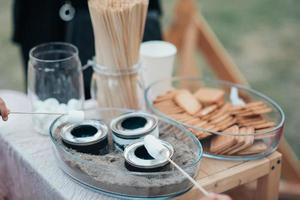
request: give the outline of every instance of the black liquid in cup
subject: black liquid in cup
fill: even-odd
[[[138,172],[159,172],[166,171],[170,169],[170,165],[171,164],[167,163],[163,165],[158,167],[148,168],[144,168],[142,165],[142,163],[134,163],[137,165],[141,165],[139,166],[135,166],[126,161],[125,162],[125,166],[129,171]],[[136,157],[145,160],[154,160],[154,158],[149,154],[144,145],[137,148],[136,148],[134,153]]]
[[[107,133],[104,137],[100,138],[95,138],[95,141],[90,141],[86,143],[77,143],[79,144],[64,142],[66,141],[62,140],[65,146],[66,146],[75,150],[79,152],[91,154],[96,155],[104,155],[108,153],[108,142]],[[95,127],[91,125],[80,125],[76,127],[74,127],[71,131],[71,135],[72,135],[76,138],[80,138],[91,137],[95,135],[98,131],[99,130]]]
[[[138,116],[136,117],[131,117],[124,120],[121,125],[124,128],[130,130],[134,130],[139,128],[143,128],[146,125],[147,121],[144,117],[140,117]]]

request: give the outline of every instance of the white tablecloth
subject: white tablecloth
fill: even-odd
[[[60,170],[55,160],[52,150],[50,138],[46,136],[41,136],[32,129],[31,116],[11,115],[8,122],[0,122],[0,194],[8,196],[11,200],[58,200],[63,199],[86,200],[102,199],[109,200],[113,198],[92,191],[76,183],[69,177]],[[21,93],[10,91],[0,91],[0,97],[4,99],[11,110],[20,111],[30,111],[30,102],[25,95]]]

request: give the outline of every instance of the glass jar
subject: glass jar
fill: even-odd
[[[70,110],[77,110],[82,109],[84,99],[83,78],[81,67],[81,63],[78,56],[78,49],[74,46],[67,43],[53,42],[39,45],[31,49],[30,54],[30,58],[28,64],[28,94],[32,104],[33,112],[62,113],[66,113]],[[47,115],[35,114],[33,117],[34,128],[40,133],[46,135],[48,134],[49,126],[57,116],[53,115]]]
[[[106,107],[138,109],[142,109],[145,107],[144,96],[144,83],[142,77],[140,73],[141,66],[139,63],[129,68],[123,69],[117,69],[114,67],[108,67],[99,65],[94,62],[93,65],[94,73],[92,79],[91,94],[92,98],[96,100],[99,107],[105,108]]]

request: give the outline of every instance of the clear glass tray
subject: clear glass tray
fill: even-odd
[[[209,149],[211,137],[201,140],[202,146],[203,144],[204,157],[206,157],[224,160],[251,160],[263,158],[270,154],[277,149],[280,139],[283,134],[283,130],[285,119],[284,113],[280,106],[273,100],[265,95],[248,87],[228,82],[208,79],[202,79],[195,77],[173,77],[175,78],[158,81],[152,84],[145,90],[145,96],[147,107],[151,112],[157,115],[177,122],[183,125],[188,129],[207,133],[213,136],[222,135],[226,135],[222,132],[218,132],[198,126],[193,126],[173,119],[166,114],[157,109],[154,105],[153,102],[158,96],[175,89],[187,89],[194,93],[200,86],[215,88],[222,88],[225,92],[225,101],[229,101],[229,97],[230,89],[233,87],[237,88],[238,92],[246,102],[251,99],[251,101],[263,101],[268,107],[272,109],[272,112],[265,114],[264,117],[274,122],[275,126],[267,130],[256,132],[252,135],[254,138],[254,142],[258,142],[263,143],[266,147],[265,151],[256,154],[246,155],[224,155],[211,153],[208,149]],[[248,137],[240,134],[227,133],[225,134],[228,135],[243,137]]]
[[[166,171],[149,173],[139,172],[130,172],[124,166],[124,162],[123,153],[115,149],[112,143],[111,133],[109,133],[109,145],[110,153],[104,156],[94,156],[82,153],[75,152],[74,150],[69,149],[62,144],[59,133],[63,127],[62,123],[64,117],[60,117],[53,122],[50,130],[50,134],[53,144],[53,148],[60,167],[65,173],[69,175],[78,182],[86,186],[91,189],[110,195],[127,199],[152,198],[157,199],[161,199],[173,197],[181,194],[189,190],[192,186],[190,182],[186,178],[181,175],[179,171],[172,167]],[[172,144],[175,150],[173,160],[192,176],[196,178],[199,168],[200,161],[202,157],[202,147],[199,141],[185,128],[181,125],[167,119],[159,118],[160,138]],[[121,114],[133,111],[122,109],[93,109],[85,111],[86,119],[96,119],[103,120],[107,125],[115,117]],[[179,148],[180,144],[183,147]]]

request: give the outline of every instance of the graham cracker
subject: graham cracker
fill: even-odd
[[[203,88],[199,88],[194,94],[194,95],[201,103],[205,105],[209,105],[219,103],[224,101],[225,91],[220,89],[213,88],[201,87]]]
[[[260,141],[259,142],[255,142],[254,144],[247,148],[237,153],[239,155],[248,155],[261,153],[267,150],[267,146],[264,142]]]
[[[199,111],[201,112],[196,113],[196,115],[194,116],[202,117],[207,115],[211,113],[217,109],[219,107],[215,104],[213,104],[211,105],[206,107],[201,110]]]
[[[192,115],[196,114],[202,107],[202,106],[194,96],[187,90],[182,90],[176,94],[174,99],[177,105],[181,107],[183,109],[188,113]]]
[[[171,91],[167,91],[165,94],[157,96],[157,97],[154,101],[153,103],[155,103],[153,104],[161,102],[163,101],[172,100],[175,96],[177,92],[177,90],[169,90]]]
[[[239,133],[243,135],[249,135],[247,136],[240,136],[243,138],[244,142],[244,144],[238,147],[231,150],[232,151],[227,152],[228,155],[231,155],[236,154],[236,153],[248,148],[249,147],[253,145],[254,139],[254,135],[253,137],[254,132],[254,128],[250,127],[244,127],[240,129]]]
[[[262,124],[260,124],[253,126],[256,130],[259,129],[263,129],[273,127],[276,125],[274,122],[266,122]]]
[[[224,134],[224,135],[220,135],[216,136],[213,138],[212,138],[210,146],[210,152],[218,154],[219,153],[226,150],[228,148],[229,148],[237,143],[236,138],[235,136],[227,135],[225,135],[226,133],[231,133],[239,131],[237,126],[232,126],[224,131]]]

